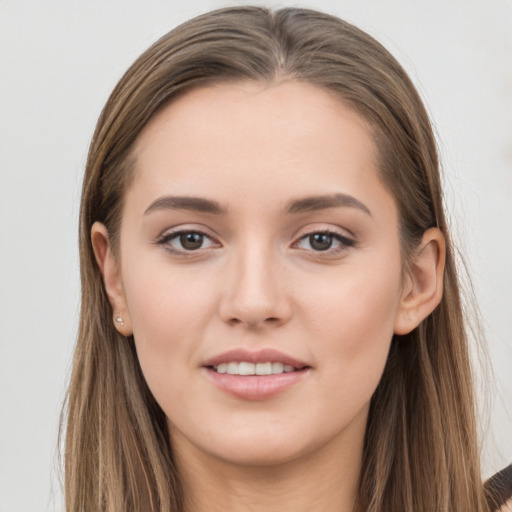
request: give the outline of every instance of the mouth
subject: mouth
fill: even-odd
[[[208,367],[217,373],[222,374],[245,376],[254,376],[277,375],[285,373],[289,373],[303,370],[308,368],[307,366],[295,367],[294,365],[286,364],[278,361],[274,362],[271,361],[255,363],[247,361],[231,361]]]
[[[205,361],[202,365],[208,369],[219,374],[223,374],[245,376],[257,376],[276,375],[295,372],[311,368],[308,364],[282,352],[271,348],[262,349],[255,351],[248,350],[244,348],[240,348],[230,350]]]
[[[234,349],[205,361],[203,368],[205,377],[220,390],[239,399],[248,400],[266,400],[277,396],[307,380],[311,375],[312,367],[282,352],[272,349],[266,349],[255,351],[243,349]]]

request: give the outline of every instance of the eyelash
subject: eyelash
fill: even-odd
[[[324,250],[304,249],[321,255],[330,256],[335,256],[345,251],[349,248],[355,246],[356,242],[351,238],[332,230],[327,229],[325,230],[318,230],[310,232],[300,237],[292,246],[296,246],[301,242],[316,235],[323,235],[331,237],[333,241],[339,242],[340,246],[333,249],[329,247]],[[170,244],[171,241],[185,235],[190,234],[199,235],[204,238],[213,241],[211,236],[200,230],[189,229],[187,230],[180,230],[167,233],[156,240],[156,244],[160,245],[173,254],[186,257],[191,256],[198,253],[203,247],[188,250],[184,248],[180,249],[173,248]]]

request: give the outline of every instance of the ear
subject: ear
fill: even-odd
[[[114,314],[113,321],[116,329],[124,336],[129,336],[133,333],[131,321],[126,302],[118,260],[114,255],[110,242],[109,235],[106,227],[101,223],[95,222],[91,229],[91,240],[96,260],[102,274],[106,292]]]
[[[419,325],[437,306],[441,300],[443,292],[443,279],[446,253],[444,236],[438,228],[431,228],[426,231],[419,246],[416,250],[404,279],[403,293],[395,323],[394,333],[400,335],[406,335]]]

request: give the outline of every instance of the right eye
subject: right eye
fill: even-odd
[[[161,244],[173,252],[191,252],[215,246],[215,242],[207,235],[201,231],[189,230],[181,230],[164,234],[157,242],[160,246]]]

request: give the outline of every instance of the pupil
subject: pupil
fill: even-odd
[[[326,250],[330,248],[332,244],[332,236],[328,234],[317,233],[310,236],[310,241],[311,247],[318,251],[322,251]]]
[[[203,235],[196,233],[187,233],[180,236],[180,242],[183,247],[188,250],[192,250],[200,248],[203,242]]]

